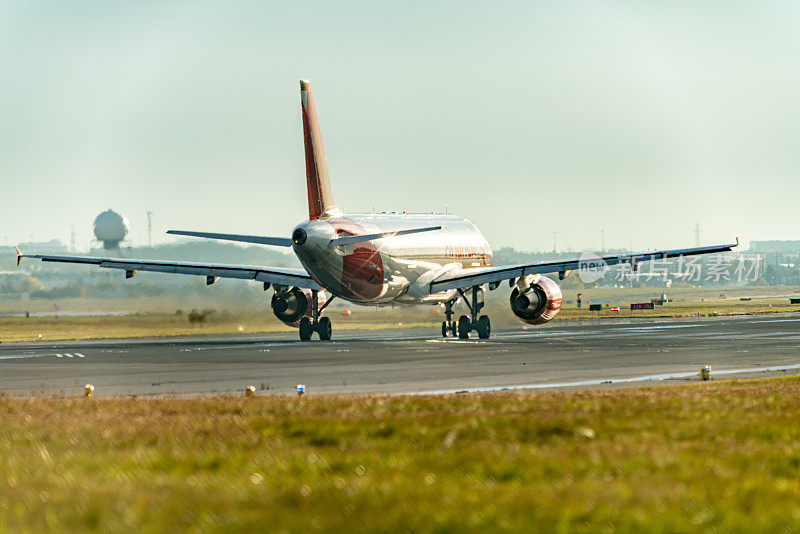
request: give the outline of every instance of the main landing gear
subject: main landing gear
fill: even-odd
[[[319,317],[324,309],[334,298],[334,296],[327,300],[323,306],[319,306],[317,293],[313,291],[311,304],[312,312],[312,317],[304,316],[300,319],[299,328],[299,336],[301,341],[306,341],[310,340],[314,332],[318,333],[320,340],[326,341],[331,339],[332,335],[332,325],[329,317]]]
[[[483,291],[480,286],[473,286],[471,292],[471,298],[468,297],[462,289],[458,290],[460,296],[471,311],[471,316],[464,315],[460,316],[457,322],[453,321],[453,311],[452,309],[458,298],[445,302],[445,311],[446,319],[442,324],[442,337],[457,336],[461,339],[468,339],[470,332],[477,331],[479,339],[488,339],[491,334],[491,325],[489,317],[485,315],[478,316],[480,311],[484,306],[483,295]]]

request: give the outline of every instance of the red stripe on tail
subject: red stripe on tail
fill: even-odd
[[[336,208],[331,186],[325,155],[310,82],[301,79],[301,102],[304,137],[309,214],[309,219],[317,219],[329,213]]]

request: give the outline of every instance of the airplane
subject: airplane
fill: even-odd
[[[525,323],[533,325],[545,324],[556,316],[562,305],[560,285],[543,274],[556,273],[561,281],[570,271],[581,268],[581,258],[506,266],[492,266],[492,249],[473,222],[455,215],[395,213],[347,214],[335,203],[310,81],[300,80],[301,108],[304,139],[309,219],[295,226],[289,238],[176,230],[168,230],[168,234],[292,248],[303,268],[282,268],[100,257],[24,254],[17,249],[17,266],[24,257],[50,262],[80,263],[125,271],[125,278],[131,278],[141,271],[148,271],[205,276],[209,286],[221,278],[262,281],[265,291],[272,287],[271,309],[279,320],[298,329],[300,339],[308,342],[316,332],[321,340],[331,340],[332,322],[322,312],[336,298],[359,304],[388,305],[444,305],[445,319],[441,325],[441,335],[466,339],[475,331],[481,340],[491,337],[491,323],[488,315],[482,315],[485,290],[496,290],[502,282],[508,282],[511,291],[509,301],[513,313]],[[737,243],[634,254],[609,255],[598,259],[607,265],[630,264],[633,271],[644,261],[729,251],[739,243]],[[454,320],[454,306],[461,300],[470,312]]]

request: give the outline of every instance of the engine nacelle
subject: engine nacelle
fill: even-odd
[[[519,282],[512,292],[510,298],[511,309],[514,314],[526,323],[534,325],[543,324],[553,319],[560,310],[562,303],[562,294],[559,285],[549,278],[538,275],[533,275],[530,280],[525,280],[521,287],[528,289],[520,289]]]
[[[302,316],[313,317],[313,290],[293,287],[291,289],[279,292],[275,291],[272,296],[271,305],[273,312],[278,319],[289,326],[298,326]],[[318,307],[325,305],[326,297],[324,291],[317,291]]]

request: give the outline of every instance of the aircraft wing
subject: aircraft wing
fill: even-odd
[[[124,270],[127,278],[132,278],[138,271],[147,271],[205,276],[209,285],[213,283],[218,278],[230,278],[250,280],[286,286],[293,286],[315,290],[323,289],[308,274],[304,269],[292,268],[279,268],[186,262],[79,256],[69,256],[34,254],[23,254],[18,251],[18,263],[23,258],[37,258],[45,262],[73,263],[95,265],[99,267]]]
[[[459,269],[447,272],[430,283],[430,290],[431,294],[448,290],[468,287],[518,278],[529,274],[558,273],[562,277],[569,271],[581,268],[591,268],[591,260],[585,261],[576,259],[572,260],[535,263],[496,267],[465,269]],[[640,262],[676,257],[706,254],[730,251],[739,244],[737,238],[737,243],[703,247],[668,250],[644,253],[615,255],[607,256],[601,258],[607,266],[629,263],[635,271]],[[595,258],[596,264],[600,262]]]

